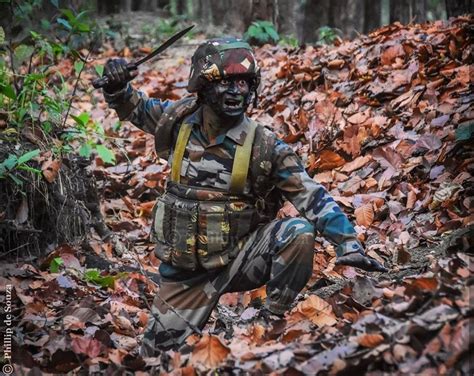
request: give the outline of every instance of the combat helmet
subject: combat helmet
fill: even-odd
[[[252,49],[248,43],[240,39],[230,37],[213,39],[209,40],[199,46],[192,57],[192,62],[189,80],[187,90],[190,92],[198,92],[210,82],[217,81],[232,76],[239,75],[248,77],[251,81],[251,88],[254,92],[260,83],[260,71]]]

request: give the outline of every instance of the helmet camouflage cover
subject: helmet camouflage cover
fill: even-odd
[[[229,37],[209,40],[198,47],[192,58],[192,62],[188,87],[188,92],[196,92],[203,88],[207,83],[220,80],[229,76],[240,75],[255,79],[254,85],[258,86],[258,81],[260,77],[260,71],[258,66],[252,49],[248,43],[243,40]]]

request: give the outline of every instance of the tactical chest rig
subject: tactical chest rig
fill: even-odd
[[[185,150],[192,128],[191,124],[183,123],[180,128],[174,149],[171,174],[164,194],[158,199],[154,209],[154,219],[152,229],[152,238],[156,243],[155,253],[160,260],[181,269],[192,270],[203,268],[208,270],[218,268],[228,264],[238,250],[237,243],[255,230],[259,224],[268,222],[274,218],[278,209],[278,202],[270,196],[275,196],[269,181],[271,170],[271,158],[276,136],[261,126],[250,120],[250,128],[243,145],[237,145],[234,159],[229,191],[188,186],[180,184],[180,171]],[[171,143],[173,127],[198,108],[194,99],[186,98],[168,107],[158,123],[155,138],[155,145],[158,155],[165,157]],[[243,195],[249,169],[251,181],[252,195]]]

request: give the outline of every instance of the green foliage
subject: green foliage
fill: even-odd
[[[0,163],[0,179],[4,179],[9,178],[17,185],[23,185],[23,180],[19,177],[14,174],[15,170],[29,171],[37,174],[41,174],[41,171],[32,167],[27,165],[27,161],[28,162],[39,155],[40,151],[39,149],[35,149],[24,154],[18,157],[14,154],[9,154],[5,160]]]
[[[112,150],[108,149],[105,145],[99,143],[105,139],[105,134],[103,129],[100,124],[92,120],[88,113],[84,112],[77,116],[71,115],[76,123],[75,132],[67,133],[65,137],[67,141],[71,141],[75,140],[80,142],[79,155],[89,158],[93,152],[96,152],[105,163],[111,164],[115,164],[115,156]]]
[[[115,163],[115,155],[103,144],[106,137],[102,127],[91,120],[89,114],[81,114],[77,117],[71,116],[77,127],[76,129],[64,129],[66,114],[69,114],[72,98],[71,94],[72,86],[68,84],[60,69],[53,68],[66,58],[73,60],[73,71],[69,73],[78,81],[85,68],[85,62],[78,49],[92,46],[91,42],[95,37],[92,31],[96,29],[87,11],[76,11],[58,8],[59,2],[54,0],[27,0],[15,3],[12,15],[12,23],[8,29],[10,34],[5,37],[5,30],[0,26],[0,106],[2,110],[2,120],[6,120],[7,128],[2,131],[0,138],[8,142],[18,142],[23,128],[30,127],[41,133],[44,146],[57,154],[69,153],[78,150],[82,156],[88,157],[95,152],[107,163]],[[22,169],[40,174],[41,172],[27,165],[28,157],[34,158],[40,151],[36,150],[34,156],[29,152],[19,156],[11,154],[0,165],[0,179],[10,179],[20,186],[25,180],[20,173]],[[37,15],[46,2],[50,2],[58,10],[52,18],[38,20]],[[101,76],[104,68],[97,65],[96,70]],[[61,140],[57,139],[60,134]]]
[[[334,43],[336,39],[338,39],[342,33],[341,30],[327,26],[323,26],[318,29],[318,42],[324,44],[330,45]]]
[[[84,277],[86,281],[105,288],[114,288],[115,281],[119,279],[124,278],[129,274],[124,272],[113,275],[108,274],[104,275],[97,269],[87,269],[84,274]]]
[[[166,18],[160,18],[156,21],[154,25],[143,25],[142,30],[143,34],[151,36],[157,40],[165,40],[179,31],[184,28],[188,23],[184,24],[185,19],[181,16],[174,16]],[[196,33],[192,30],[185,35],[190,38]]]
[[[278,45],[280,45],[284,47],[292,48],[296,48],[299,47],[299,42],[297,38],[291,35],[289,36],[284,36],[279,40]]]
[[[254,21],[249,27],[245,33],[244,38],[250,43],[258,45],[262,45],[268,43],[276,44],[280,38],[272,22],[266,21]]]
[[[161,19],[161,17],[155,26],[155,27],[154,31],[156,36],[160,39],[170,36],[174,34],[178,31],[178,26],[176,20],[172,18],[170,19]]]
[[[61,265],[65,264],[64,263],[63,259],[61,257],[57,257],[52,260],[51,259],[50,267],[50,269],[49,267],[51,273],[58,273]]]
[[[104,66],[102,65],[97,65],[95,66],[94,67],[94,68],[98,76],[101,77],[103,76],[104,68]]]

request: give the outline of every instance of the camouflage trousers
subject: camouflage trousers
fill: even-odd
[[[158,293],[153,302],[152,309],[140,352],[142,356],[154,356],[158,351],[179,347],[193,331],[192,327],[203,328],[222,294],[230,292],[248,291],[266,285],[267,298],[265,304],[266,308],[275,314],[282,314],[288,310],[299,292],[304,288],[312,273],[312,265],[314,250],[314,228],[307,220],[300,218],[287,218],[273,221],[259,228],[240,244],[237,256],[226,266],[215,273],[204,273],[179,281],[163,278]]]

